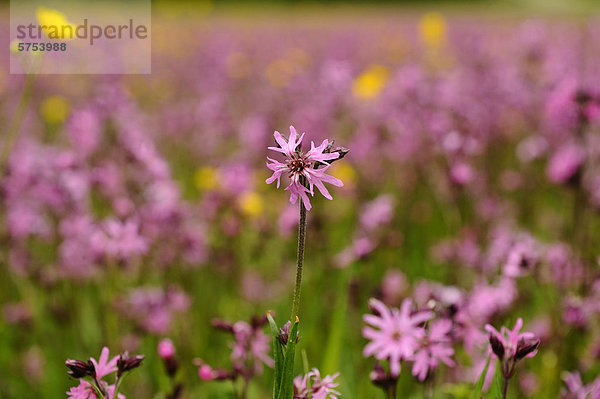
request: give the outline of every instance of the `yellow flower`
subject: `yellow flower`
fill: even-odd
[[[204,191],[213,190],[218,187],[218,182],[217,175],[218,173],[216,169],[211,167],[202,167],[197,170],[194,177],[195,183],[198,189]]]
[[[336,177],[344,182],[344,187],[351,187],[355,184],[356,180],[356,172],[348,162],[334,162],[330,169],[330,174]]]
[[[444,17],[438,13],[432,12],[424,15],[421,19],[419,25],[419,31],[421,39],[429,48],[439,48],[446,42],[447,26]]]
[[[355,79],[353,86],[353,93],[356,98],[363,99],[371,99],[378,96],[384,88],[389,77],[389,72],[387,68],[381,65],[373,65]]]
[[[249,217],[256,217],[261,215],[263,211],[264,207],[264,203],[262,197],[258,194],[254,192],[245,192],[239,199],[239,205],[242,213]]]
[[[295,69],[293,63],[285,59],[280,59],[275,61],[268,65],[266,72],[266,77],[270,84],[276,87],[283,87],[287,85],[291,80],[295,72]]]
[[[38,23],[42,28],[46,35],[51,39],[72,39],[75,37],[75,33],[77,26],[69,22],[65,14],[56,10],[39,6],[37,10],[37,17]]]
[[[238,79],[246,77],[250,72],[250,60],[244,53],[238,52],[233,52],[228,56],[226,64],[228,76],[234,79]]]
[[[70,111],[70,106],[66,99],[60,96],[51,96],[44,100],[40,108],[40,112],[43,118],[47,123],[54,124],[59,124],[64,122],[68,116]]]

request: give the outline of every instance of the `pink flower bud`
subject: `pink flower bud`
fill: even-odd
[[[172,358],[175,354],[175,348],[173,342],[168,338],[163,338],[158,344],[158,353],[161,358],[164,359]]]

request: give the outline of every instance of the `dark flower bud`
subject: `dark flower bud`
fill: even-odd
[[[281,329],[280,327],[278,339],[282,345],[287,345],[289,338],[291,323],[289,320]],[[299,333],[298,331],[296,338],[296,343],[298,343],[299,339]]]
[[[164,363],[167,373],[170,377],[173,377],[176,373],[179,367],[178,361],[174,357],[164,358]]]
[[[119,359],[117,362],[117,366],[118,370],[117,375],[119,376],[126,372],[130,371],[140,366],[145,356],[141,355],[130,356],[126,351],[125,353],[120,355]]]
[[[77,379],[84,378],[88,376],[94,377],[96,373],[95,372],[95,367],[91,361],[86,362],[79,360],[68,359],[65,363],[69,370],[67,373],[72,377]]]
[[[514,358],[516,361],[520,360],[528,355],[533,352],[537,350],[540,344],[540,340],[536,338],[530,338],[526,339],[522,338],[518,342]]]
[[[370,379],[373,384],[384,389],[386,389],[393,385],[397,383],[397,378],[392,377],[389,373],[387,373],[382,365],[378,362],[376,362],[369,376]]]
[[[331,164],[332,163],[345,157],[346,155],[349,151],[350,150],[346,148],[341,146],[334,146],[335,142],[331,140],[328,144],[328,145],[324,151],[322,152],[327,153],[337,153],[339,154],[338,158],[328,161],[327,162]]]
[[[223,320],[216,318],[215,318],[211,320],[211,325],[215,328],[224,331],[229,332],[233,332],[233,324]]]
[[[501,341],[496,335],[492,334],[490,334],[489,339],[490,344],[495,355],[501,360],[503,359],[505,352],[504,344]]]

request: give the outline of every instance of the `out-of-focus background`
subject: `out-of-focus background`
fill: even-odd
[[[165,398],[181,383],[181,398],[233,398],[244,383],[200,380],[196,359],[215,368],[230,369],[241,360],[230,352],[236,337],[211,326],[214,317],[234,323],[272,310],[281,324],[289,313],[294,274],[298,208],[288,204],[289,193],[264,182],[271,175],[265,165],[275,129],[287,135],[290,123],[305,134],[304,147],[327,138],[351,150],[327,172],[345,182],[343,188],[330,187],[332,202],[316,194],[309,214],[299,349],[304,349],[309,363],[324,374],[341,373],[337,380],[343,398],[373,398],[383,394],[368,380],[375,361],[361,354],[368,341],[360,335],[369,297],[376,297],[393,308],[406,298],[452,322],[453,367],[441,365],[422,382],[412,377],[410,360],[403,365],[399,388],[402,397],[467,398],[489,352],[484,324],[513,326],[518,317],[542,340],[538,355],[521,363],[510,387],[510,397],[569,398],[598,391],[599,355],[600,133],[600,27],[597,1],[472,1],[457,2],[297,3],[288,0],[258,3],[153,1],[151,76],[21,76],[0,69],[0,338],[0,398],[58,398],[78,382],[67,376],[64,359],[98,357],[102,347],[146,355],[145,363],[125,381],[121,392],[129,398]],[[270,396],[273,372],[257,355],[270,355],[258,329],[251,338],[260,344],[241,362],[256,374],[249,385],[248,398]],[[156,348],[163,337],[173,341],[180,370],[170,379]],[[581,376],[580,386],[564,384],[566,373]],[[9,42],[0,56],[8,66]]]

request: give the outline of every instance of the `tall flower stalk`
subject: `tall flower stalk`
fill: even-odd
[[[342,181],[325,173],[333,161],[342,158],[347,152],[346,148],[332,146],[334,144],[325,138],[318,147],[311,141],[311,148],[307,153],[302,152],[301,146],[304,133],[298,138],[295,128],[290,125],[290,134],[287,141],[279,132],[275,131],[274,137],[278,147],[268,147],[273,151],[281,153],[286,157],[283,162],[268,157],[267,167],[274,173],[265,182],[269,184],[277,181],[277,187],[280,186],[281,178],[284,174],[288,176],[290,183],[284,190],[290,191],[290,202],[294,204],[300,199],[299,209],[300,215],[298,235],[298,243],[296,273],[290,322],[289,328],[279,329],[272,316],[268,313],[268,318],[273,336],[273,348],[275,363],[275,380],[273,394],[273,399],[290,399],[294,397],[293,370],[294,366],[295,348],[298,336],[299,312],[306,237],[307,212],[313,207],[308,196],[314,196],[314,186],[318,189],[324,197],[331,200],[332,196],[324,185],[325,182],[338,187],[344,186]]]

